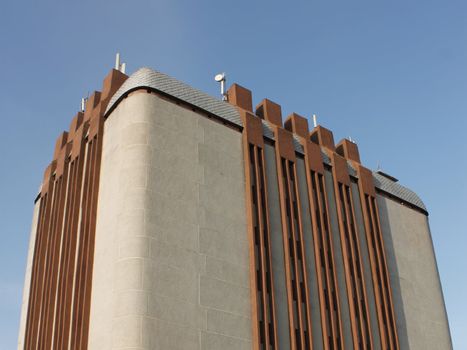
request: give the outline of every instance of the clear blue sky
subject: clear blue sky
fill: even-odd
[[[214,95],[219,92],[213,77],[216,72],[227,71],[229,83],[234,81],[252,89],[255,104],[265,96],[281,104],[285,115],[294,112],[304,115],[318,114],[320,123],[334,131],[336,141],[350,135],[359,145],[363,163],[374,169],[379,161],[383,169],[420,194],[429,210],[432,234],[445,296],[455,349],[467,349],[467,224],[467,157],[467,1],[379,0],[278,2],[264,1],[44,1],[5,1],[0,12],[0,161],[0,349],[12,349],[16,347],[22,289],[34,196],[41,182],[43,170],[51,159],[55,140],[60,131],[66,130],[72,117],[78,110],[81,97],[101,87],[102,79],[113,65],[115,52],[120,50],[130,73],[142,65],[155,68]]]

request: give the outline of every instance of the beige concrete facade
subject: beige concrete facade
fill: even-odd
[[[378,196],[378,205],[380,210],[381,224],[387,253],[388,265],[393,293],[393,298],[396,315],[396,319],[401,349],[426,350],[452,349],[452,345],[442,291],[427,216],[386,197]]]
[[[105,125],[97,223],[90,324],[89,349],[251,349],[251,339],[249,275],[244,195],[245,191],[241,134],[194,112],[152,94],[142,92],[133,94],[120,103],[107,119]]]

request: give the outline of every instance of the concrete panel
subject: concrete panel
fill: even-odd
[[[251,341],[243,339],[232,337],[225,336],[220,334],[207,332],[203,332],[201,336],[201,349],[206,350],[220,350],[218,349],[227,350],[248,350],[252,348]]]
[[[368,243],[366,238],[363,215],[361,205],[358,184],[352,181],[351,185],[352,195],[354,205],[356,224],[359,236],[361,252],[361,256],[363,264],[363,269],[369,310],[370,322],[372,328],[373,344],[374,349],[381,349],[380,336],[376,310],[375,298],[370,265],[368,249]]]
[[[386,252],[396,318],[396,322],[400,343],[402,349],[452,349],[452,345],[447,317],[444,302],[427,216],[403,205],[391,199],[378,195],[377,198]]]
[[[207,324],[206,316],[207,317],[205,308],[201,307],[196,301],[193,303],[182,301],[177,299],[172,296],[167,296],[159,295],[155,293],[151,293],[149,296],[148,313],[149,316],[154,318],[197,330],[206,330]]]
[[[265,143],[265,155],[269,205],[270,227],[272,258],[272,268],[274,283],[276,318],[278,333],[278,349],[290,349],[290,341],[287,297],[285,273],[284,252],[282,233],[281,218],[278,185],[277,173],[274,147]]]
[[[247,237],[244,196],[245,187],[241,133],[235,131],[153,94],[136,93],[123,100],[106,120],[101,173],[92,296],[89,348],[100,350],[126,348],[149,349],[215,349],[218,343],[228,348],[251,348],[251,320]]]
[[[221,281],[214,278],[209,278],[201,275],[200,284],[200,304],[208,308],[210,308],[224,311],[238,315],[248,315],[248,311],[250,310],[249,288],[242,287]]]
[[[21,315],[19,328],[18,343],[18,350],[23,349],[24,345],[25,330],[26,326],[27,313],[29,302],[30,285],[31,281],[32,267],[33,262],[37,227],[38,219],[40,203],[39,199],[34,205],[32,222],[30,234],[29,245],[27,257],[26,269],[25,274],[25,280],[23,290],[22,302],[21,309]]]
[[[298,158],[296,163],[297,165],[297,173],[300,199],[304,242],[307,271],[308,285],[310,297],[311,307],[312,328],[313,345],[313,349],[323,349],[323,342],[320,311],[319,299],[314,249],[314,245],[309,201],[308,196],[307,184],[304,160],[299,158]]]
[[[142,349],[148,349],[161,350],[165,349],[176,350],[182,350],[191,349],[196,350],[201,349],[200,344],[200,333],[198,330],[182,326],[184,325],[169,322],[155,318],[145,317],[142,320]]]
[[[346,290],[345,275],[339,230],[336,204],[332,174],[329,170],[325,170],[325,182],[329,208],[329,215],[334,246],[334,250],[335,264],[339,294],[344,342],[345,349],[353,349],[353,345],[349,312],[349,305]]]
[[[106,339],[111,340],[110,348],[115,349],[121,349],[137,347],[142,347],[142,335],[141,337],[142,320],[139,315],[131,315],[129,316],[119,317],[115,317],[112,322],[112,329],[111,338],[107,335]]]
[[[249,258],[248,253],[248,243],[244,240],[239,240],[234,236],[230,236],[224,237],[219,235],[219,231],[212,230],[204,228],[200,228],[199,236],[200,252],[207,255],[217,258],[221,258],[226,261],[238,265],[245,265]]]
[[[139,291],[126,290],[115,293],[115,303],[114,308],[115,312],[114,316],[118,318],[119,317],[139,315],[148,315],[148,311],[149,307],[148,305],[149,301],[148,293],[145,291]]]
[[[248,261],[245,262],[246,264],[237,265],[224,260],[217,259],[207,255],[205,264],[206,274],[213,278],[218,279],[225,282],[238,284],[246,288],[250,288],[250,282],[248,278],[245,274],[245,270],[250,268],[246,265]]]
[[[240,338],[246,340],[251,338],[251,327],[248,326],[248,320],[246,320],[241,316],[230,313],[212,309],[207,309],[207,330],[208,332],[221,334],[226,336]]]

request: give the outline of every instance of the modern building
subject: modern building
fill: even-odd
[[[224,349],[452,349],[445,307],[429,227],[427,210],[419,197],[392,177],[380,171],[373,172],[361,164],[357,144],[345,139],[335,145],[332,132],[320,125],[309,131],[307,119],[293,113],[283,122],[280,105],[264,98],[253,110],[251,91],[235,84],[227,91],[227,102],[217,99],[159,72],[143,67],[130,76],[113,69],[104,81],[102,91],[91,94],[85,109],[72,119],[69,130],[58,137],[52,162],[46,169],[40,192],[35,201],[19,335],[19,349],[156,349],[169,350]]]

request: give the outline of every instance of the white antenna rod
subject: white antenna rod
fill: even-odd
[[[82,98],[81,101],[81,107],[80,111],[83,112],[85,111],[85,106],[87,98]]]
[[[313,126],[316,127],[317,127],[317,118],[316,114],[313,114],[312,118],[313,116]]]
[[[220,73],[215,76],[215,81],[220,82],[220,86],[221,90],[222,100],[226,102],[227,98],[225,91],[226,73]]]
[[[115,67],[116,70],[120,70],[120,53],[117,52],[116,54]]]
[[[351,136],[350,137],[349,135],[348,140],[353,143]]]
[[[126,67],[126,63],[121,63],[120,57],[120,53],[117,52],[116,55],[115,65],[115,69],[125,74]]]

